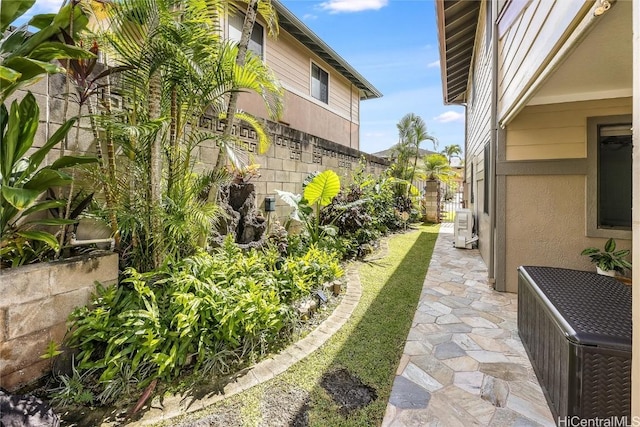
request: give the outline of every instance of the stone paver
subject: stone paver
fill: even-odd
[[[516,326],[517,310],[517,295],[496,292],[487,283],[485,266],[477,250],[457,249],[453,247],[452,224],[443,224],[435,247],[418,306],[398,369],[382,426],[387,427],[394,426],[492,426],[556,426],[525,351],[518,337]]]

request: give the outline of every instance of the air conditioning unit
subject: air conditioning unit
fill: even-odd
[[[468,209],[461,209],[456,211],[454,226],[454,247],[461,248],[472,249],[473,243],[477,241],[478,237],[473,235],[474,219],[472,212]]]

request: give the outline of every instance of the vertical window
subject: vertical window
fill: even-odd
[[[490,194],[490,190],[489,186],[490,182],[490,158],[491,160],[490,144],[487,142],[484,149],[484,177],[483,188],[484,192],[483,201],[483,211],[485,214],[489,214],[489,210],[490,202],[489,204]]]
[[[588,119],[588,154],[589,160],[588,189],[588,235],[596,237],[612,237],[625,238],[630,233],[632,222],[632,145],[631,116],[613,116],[611,117],[597,117]]]
[[[474,168],[474,164],[473,159],[471,163],[470,174],[470,203],[474,203],[474,193],[475,181]]]
[[[311,95],[315,98],[323,102],[328,104],[328,73],[322,69],[314,63],[312,63],[311,78]]]
[[[262,25],[255,21],[248,47],[248,49],[261,58],[264,58],[263,54],[264,52],[264,30]],[[241,13],[236,13],[229,16],[229,39],[236,42],[240,42],[243,28],[245,15]]]
[[[598,224],[601,229],[606,227],[631,229],[632,174],[632,146],[631,123],[618,125],[604,125],[598,126],[598,208],[599,212],[598,219]]]

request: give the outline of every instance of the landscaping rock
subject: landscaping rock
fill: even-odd
[[[266,221],[256,206],[256,195],[254,185],[249,183],[243,184],[231,184],[221,187],[220,192],[220,207],[227,213],[227,218],[221,218],[217,229],[214,233],[213,242],[220,247],[223,243],[226,235],[230,234],[234,237],[234,241],[241,247],[245,249],[261,247],[264,243],[266,227]]]
[[[61,424],[59,418],[53,411],[50,405],[40,399],[29,395],[12,395],[0,389],[0,424],[4,427],[57,427]]]

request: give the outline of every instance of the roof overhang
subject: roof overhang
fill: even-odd
[[[446,104],[461,104],[466,102],[467,98],[468,81],[472,60],[481,1],[459,0],[436,0],[436,14],[438,33],[443,93],[443,99]]]
[[[351,66],[351,65],[332,49],[302,22],[278,0],[271,0],[278,14],[279,26],[294,37],[304,45],[345,77],[356,87],[361,91],[361,99],[370,99],[383,97],[381,92],[380,92]]]

